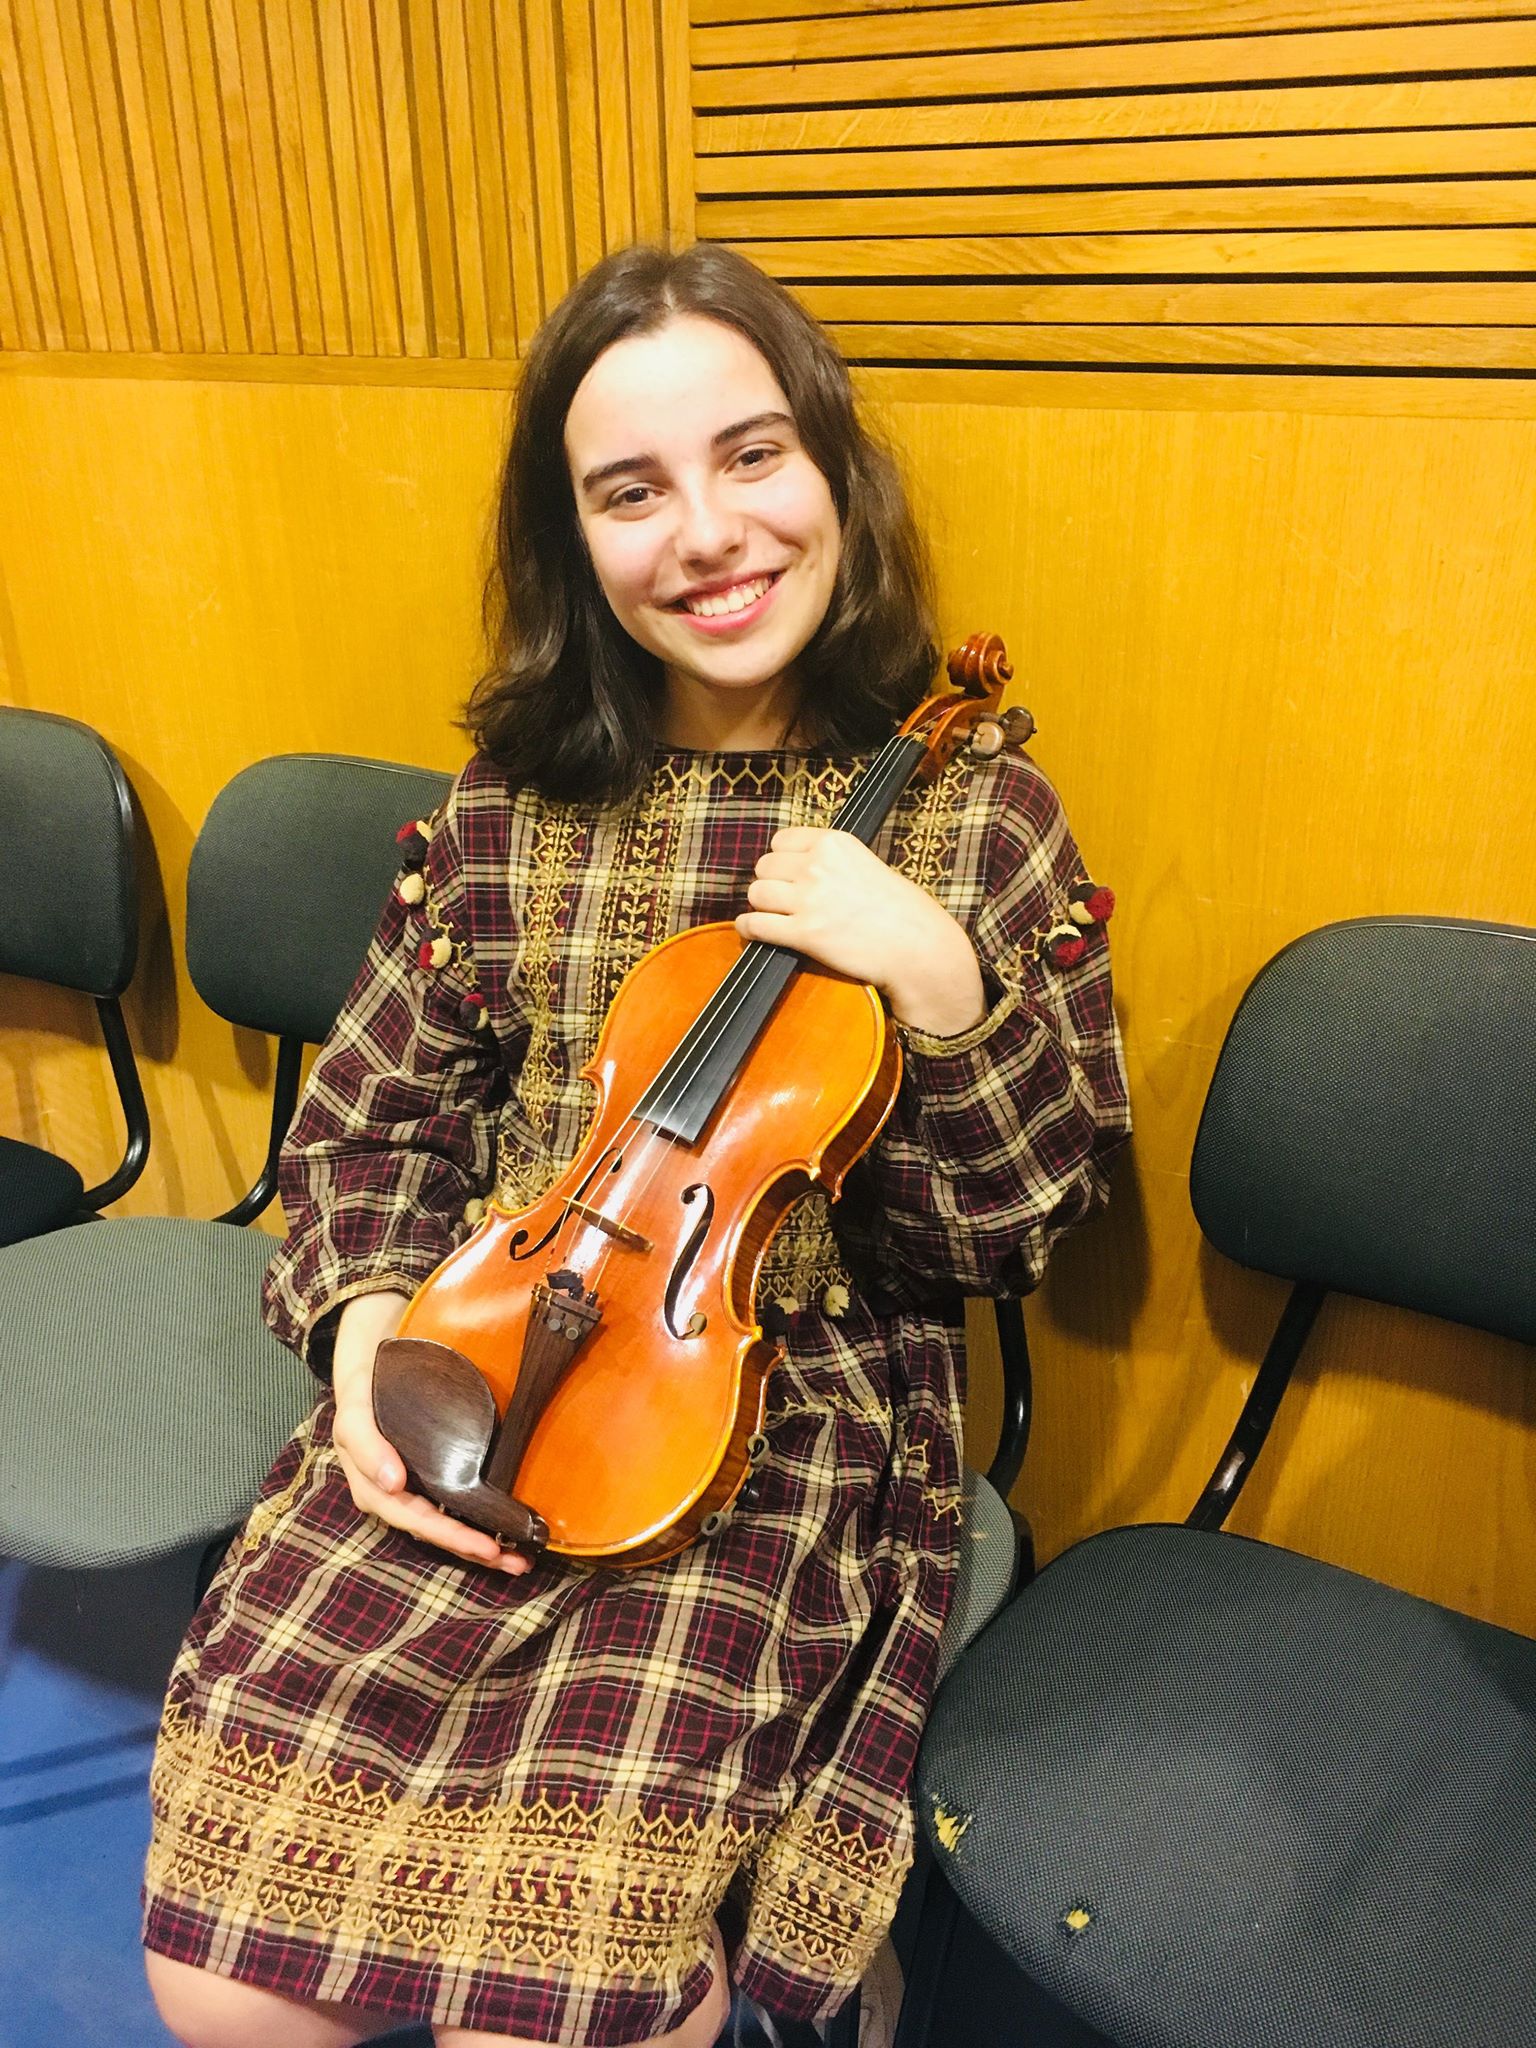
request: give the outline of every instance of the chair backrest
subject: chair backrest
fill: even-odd
[[[401,856],[395,837],[401,826],[432,811],[446,794],[452,778],[442,772],[342,755],[288,755],[259,761],[237,775],[216,798],[193,849],[188,876],[186,960],[195,988],[212,1009],[233,1023],[278,1037],[268,1155],[252,1188],[219,1220],[244,1225],[262,1213],[276,1189],[278,1153],[297,1104],[303,1045],[325,1039],[362,963]]]
[[[118,998],[132,979],[138,951],[138,894],[131,792],[115,755],[95,730],[70,718],[24,709],[0,706],[0,815],[5,821],[8,848],[6,889],[0,904],[0,971],[84,992],[102,1001]]]
[[[216,798],[193,850],[188,874],[187,957],[190,976],[204,1002],[229,1021],[282,1038],[317,1043],[325,1038],[357,974],[400,861],[396,830],[438,806],[452,781],[446,773],[368,759],[301,754],[267,758],[240,772]]]
[[[1301,1283],[1397,1304],[1524,1340],[1536,1342],[1536,931],[1508,925],[1429,917],[1381,917],[1333,923],[1297,940],[1260,971],[1233,1018],[1210,1089],[1194,1147],[1190,1192],[1200,1226],[1214,1246],[1236,1262]]]

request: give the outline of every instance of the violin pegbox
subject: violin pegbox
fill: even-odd
[[[980,719],[972,730],[968,749],[974,758],[985,761],[995,758],[1006,749],[1021,753],[1038,729],[1032,714],[1024,706],[1012,706],[997,716]]]
[[[912,775],[913,780],[930,781],[943,771],[968,742],[979,723],[999,723],[1005,715],[999,709],[1001,694],[1012,673],[1001,638],[996,634],[973,634],[946,658],[948,690],[940,690],[924,699],[901,726],[900,738],[920,741],[923,755]]]

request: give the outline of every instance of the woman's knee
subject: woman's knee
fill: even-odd
[[[388,2019],[342,2006],[303,2003],[146,1951],[146,1974],[160,2017],[183,2048],[269,2048],[280,2040],[285,2048],[353,2048],[389,2027]]]

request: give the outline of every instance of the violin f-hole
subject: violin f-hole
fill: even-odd
[[[680,1341],[701,1335],[707,1326],[707,1317],[695,1311],[680,1328],[678,1320],[678,1298],[710,1228],[716,1203],[713,1191],[706,1182],[695,1182],[683,1190],[679,1199],[685,1204],[691,1204],[702,1195],[704,1207],[699,1219],[675,1262],[667,1284],[664,1306],[665,1321],[670,1334]]]

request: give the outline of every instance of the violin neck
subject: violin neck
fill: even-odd
[[[802,965],[801,954],[767,942],[751,942],[636,1106],[635,1116],[690,1144],[696,1141],[735,1077],[788,984]],[[923,758],[927,747],[921,738],[897,735],[882,749],[833,818],[832,829],[848,832],[870,845]]]

